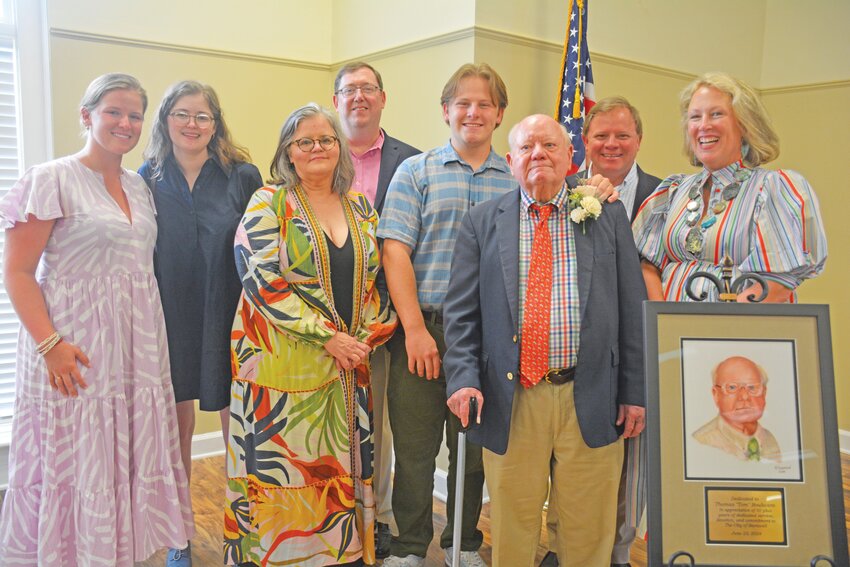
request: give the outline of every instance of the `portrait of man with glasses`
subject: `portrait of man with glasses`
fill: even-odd
[[[744,356],[732,356],[719,363],[713,370],[711,393],[719,414],[692,434],[694,439],[702,444],[719,449],[741,461],[765,461],[782,462],[782,455],[778,442],[773,434],[759,423],[765,409],[766,403],[768,375],[761,366]]]
[[[682,444],[684,449],[684,475],[687,480],[776,480],[798,482],[803,481],[800,393],[801,383],[797,368],[797,347],[794,340],[733,339],[704,337],[681,339],[681,432],[675,432],[674,423],[662,421],[662,436]],[[678,399],[673,384],[669,382],[661,388]]]

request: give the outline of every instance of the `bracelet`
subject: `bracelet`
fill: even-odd
[[[55,332],[49,336],[37,345],[37,351],[40,355],[44,356],[54,347],[60,342],[62,341],[62,337],[57,333],[59,332]]]

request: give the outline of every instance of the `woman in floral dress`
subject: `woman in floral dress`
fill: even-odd
[[[225,519],[225,556],[227,564],[320,566],[374,564],[374,505],[371,486],[371,466],[369,352],[387,340],[397,324],[386,297],[375,285],[380,263],[376,237],[377,215],[363,195],[348,191],[354,175],[348,149],[334,114],[312,103],[293,112],[284,124],[272,168],[275,185],[262,188],[252,197],[236,237],[236,259],[244,290],[232,330],[233,383],[231,393],[231,420],[227,459],[228,486]]]

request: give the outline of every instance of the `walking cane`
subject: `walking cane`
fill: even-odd
[[[464,488],[465,476],[466,444],[466,433],[473,425],[477,420],[477,398],[471,397],[469,400],[469,414],[466,428],[462,426],[458,434],[457,451],[456,482],[454,512],[452,560],[452,567],[460,567],[461,539]]]

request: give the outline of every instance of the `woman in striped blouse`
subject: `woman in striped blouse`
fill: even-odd
[[[733,279],[743,272],[756,272],[766,280],[768,302],[794,301],[796,288],[806,279],[816,276],[823,270],[827,253],[826,239],[817,199],[808,182],[796,171],[763,169],[760,165],[776,158],[779,153],[779,141],[764,107],[755,91],[743,82],[726,74],[712,73],[698,78],[683,91],[680,98],[686,152],[692,164],[703,168],[691,175],[679,174],[669,176],[643,204],[634,223],[637,246],[641,254],[648,295],[651,300],[689,301],[685,288],[687,278],[698,270],[720,275],[724,257],[729,256],[734,266]],[[707,291],[709,300],[716,300],[718,291],[708,280],[701,278],[694,282],[692,289],[697,295]],[[738,301],[746,302],[749,295],[761,293],[761,284],[754,283],[738,294]]]

